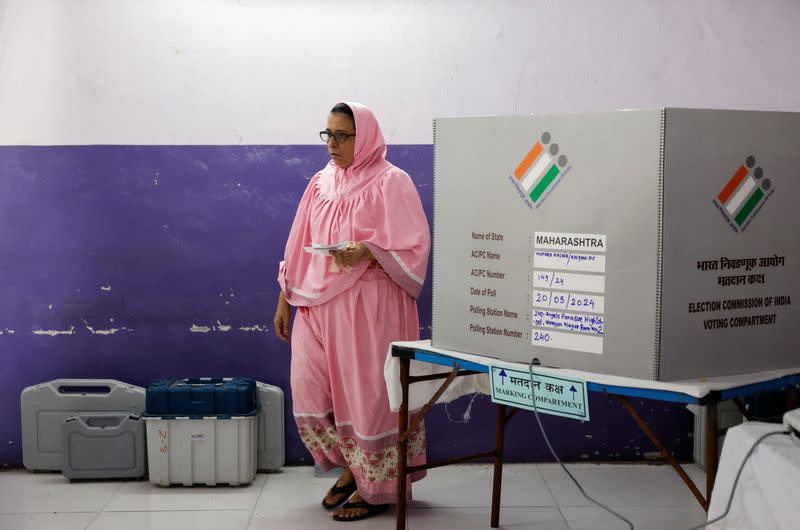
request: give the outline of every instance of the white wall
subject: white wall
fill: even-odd
[[[800,2],[737,0],[492,1],[488,0],[430,1],[291,0],[275,1],[145,0],[0,0],[0,144],[314,144],[328,109],[339,99],[356,99],[374,107],[390,143],[432,143],[431,121],[434,116],[592,110],[666,106],[800,110],[800,72],[797,55]]]

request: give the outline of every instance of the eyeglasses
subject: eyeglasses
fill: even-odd
[[[329,131],[325,130],[319,132],[320,139],[325,143],[329,142],[331,138],[335,139],[337,143],[344,143],[351,137],[357,136],[355,133],[347,133],[339,131],[333,133]]]

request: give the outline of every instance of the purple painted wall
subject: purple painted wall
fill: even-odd
[[[173,375],[184,376],[246,375],[285,389],[287,463],[310,463],[309,456],[300,442],[290,416],[289,346],[275,338],[270,328],[277,294],[276,268],[299,199],[310,176],[327,161],[324,146],[112,146],[0,147],[0,376],[0,466],[21,466],[19,393],[26,386],[56,378],[113,378],[144,387],[152,379]],[[590,423],[545,417],[543,422],[563,459],[633,460],[654,449],[619,405],[600,394],[592,394]],[[427,424],[431,459],[487,448],[493,443],[494,409],[486,396],[476,398],[470,423],[455,423],[461,420],[469,398],[435,408]],[[680,406],[637,400],[638,407],[660,437],[683,459],[692,455],[692,417]],[[432,197],[432,145],[397,145],[389,147],[389,160],[408,171],[416,183],[430,219]],[[508,461],[550,461],[532,415],[525,412],[510,422],[507,444]],[[431,294],[428,282],[419,302],[423,338],[429,337]],[[190,332],[191,325],[217,327],[231,325],[230,331]],[[35,330],[73,330],[74,335],[34,335]],[[93,334],[89,329],[130,328],[110,335]],[[242,331],[239,327],[265,326],[268,332]]]

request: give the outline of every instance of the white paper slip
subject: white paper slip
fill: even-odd
[[[604,293],[605,289],[605,276],[596,274],[571,273],[558,271],[550,271],[534,270],[533,286],[539,288],[544,288],[563,289],[571,291],[575,291],[595,293]]]
[[[598,313],[602,314],[604,311],[604,296],[600,295],[577,294],[568,292],[539,290],[534,290],[532,297],[533,307],[562,309],[572,311]]]
[[[603,355],[603,336],[594,336],[577,333],[546,330],[533,328],[532,331],[531,341],[534,346],[538,346],[591,353]]]
[[[605,261],[605,255],[584,254],[574,252],[545,249],[543,250],[534,250],[534,268],[556,269],[566,271],[604,273],[606,268]]]
[[[305,251],[310,253],[324,255],[330,255],[330,252],[334,250],[346,250],[349,242],[345,241],[334,245],[326,245],[314,243],[308,247],[304,247]]]

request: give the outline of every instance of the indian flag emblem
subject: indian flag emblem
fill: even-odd
[[[756,159],[751,155],[746,158],[745,164],[740,166],[728,182],[715,198],[715,203],[735,227],[744,230],[768,197],[775,190],[771,190],[771,182],[769,178],[763,178],[763,169],[756,166]]]
[[[567,165],[568,159],[564,154],[559,155],[559,147],[557,143],[551,143],[551,136],[549,132],[544,132],[541,137],[518,165],[513,174],[520,188],[536,207],[540,205],[569,169]]]

